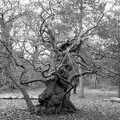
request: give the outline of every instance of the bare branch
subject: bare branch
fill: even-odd
[[[76,58],[73,59],[76,64],[81,65],[81,67],[89,69],[89,67],[81,62],[76,60]]]
[[[7,46],[4,41],[0,40],[0,41],[2,44],[6,49],[10,56],[14,61],[16,65],[16,66],[20,67],[24,69],[25,67],[22,65],[18,64],[17,60],[15,58],[12,53]]]
[[[76,78],[81,77],[86,75],[95,74],[96,74],[96,71],[87,71],[80,74],[77,74],[72,76],[70,81],[71,81]]]
[[[96,26],[97,28],[99,24],[104,16],[104,12],[99,19],[96,25],[92,27],[87,30],[81,35],[79,36],[82,38],[88,33],[92,30],[96,28]]]
[[[29,81],[20,83],[23,85],[32,83],[36,82],[40,82],[45,83],[48,81],[46,80],[33,80]]]
[[[21,13],[20,13],[17,15],[11,18],[7,21],[4,23],[6,24],[14,21],[20,18],[21,17],[26,16],[28,14],[26,10],[25,12]]]
[[[53,73],[51,73],[51,74],[46,76],[45,73],[45,72],[49,72],[49,71],[51,67],[52,66],[48,63],[49,64],[44,65],[49,67],[45,70],[41,72],[41,73],[44,78],[48,78],[52,76]]]
[[[102,67],[102,68],[110,73],[115,75],[119,75],[120,74],[116,72],[107,68],[103,66]]]
[[[44,25],[46,25],[46,21],[53,15],[48,16],[45,20],[42,16],[40,16],[42,19],[43,20],[41,24],[39,32],[42,39],[42,42],[45,42],[43,35],[44,31],[45,33],[44,29]]]
[[[88,64],[83,57],[79,54],[73,54],[74,58],[76,56],[80,58],[82,62],[86,64],[87,66]]]

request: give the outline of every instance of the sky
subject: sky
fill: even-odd
[[[29,2],[29,0],[20,0],[21,4],[28,4]]]
[[[106,3],[107,1],[106,10],[109,10],[112,6],[114,2],[114,0],[104,0]],[[30,0],[20,0],[21,2],[21,4],[28,4]]]
[[[106,10],[108,10],[112,7],[113,3],[114,2],[109,2],[109,0],[106,6]]]

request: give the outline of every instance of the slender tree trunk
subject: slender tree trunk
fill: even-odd
[[[91,83],[91,88],[96,89],[97,85],[96,74],[92,74],[94,75],[91,75],[90,79]]]
[[[83,98],[84,96],[84,80],[81,76],[80,81],[80,89],[79,96]]]
[[[23,95],[27,105],[28,109],[28,110],[31,114],[35,113],[35,108],[27,92],[24,88],[25,87],[23,87],[16,82],[18,81],[12,73],[10,68],[9,67],[8,65],[6,69],[5,75],[12,80],[12,81],[21,92]]]
[[[84,0],[80,0],[80,17],[81,15],[80,19],[79,23],[80,21],[79,27],[79,31],[81,35],[82,31],[82,27],[83,13],[83,4]],[[84,79],[82,77],[78,79],[80,79],[80,94],[79,92],[80,97],[84,97],[84,84],[83,83]],[[82,69],[80,69],[79,72],[80,74],[82,71]]]
[[[95,73],[95,90],[97,87],[97,75]]]
[[[119,63],[118,67],[118,71],[119,75],[118,80],[118,96],[120,99],[120,42],[118,38],[118,65]]]
[[[120,77],[119,75],[118,87],[118,98],[120,98]]]

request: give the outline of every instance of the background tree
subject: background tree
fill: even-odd
[[[119,76],[119,51],[120,53],[119,48],[119,41],[120,37],[119,32],[120,28],[119,23],[119,9],[117,7],[119,6],[119,2],[115,1],[113,2],[113,6],[109,12],[110,13],[112,14],[108,14],[103,22],[102,21],[100,25],[97,29],[97,35],[101,37],[104,41],[103,45],[102,45],[104,48],[105,49],[101,51],[105,51],[103,53],[103,58],[105,57],[109,62],[109,66],[107,61],[107,64],[104,66],[106,66],[108,73],[112,75],[110,76],[113,77],[115,83],[115,80],[118,84],[118,97],[120,97],[120,93]],[[116,80],[115,78],[117,78],[117,82]],[[109,68],[111,71],[108,70]]]
[[[13,27],[13,23],[14,21],[19,19],[19,18],[24,16],[28,13],[25,11],[22,12],[21,9],[17,9],[21,6],[20,5],[19,1],[9,1],[5,0],[7,1],[2,1],[1,4],[2,4],[1,7],[1,16],[0,20],[1,32],[0,40],[2,47],[3,45],[3,50],[4,54],[0,58],[4,60],[1,62],[2,66],[2,69],[5,69],[4,72],[5,75],[12,80],[12,81],[21,91],[25,99],[30,112],[33,113],[34,111],[34,106],[31,101],[28,94],[24,88],[25,87],[20,86],[17,82],[18,81],[16,77],[13,73],[13,66],[19,67],[24,70],[22,70],[21,74],[20,72],[19,80],[23,78],[22,77],[24,73],[25,69],[24,65],[19,64],[17,61],[15,56],[14,55],[13,47],[12,46],[14,41],[13,40],[10,34],[11,31]]]

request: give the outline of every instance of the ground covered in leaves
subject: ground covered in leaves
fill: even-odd
[[[81,99],[79,96],[79,92],[77,95],[73,95],[72,94],[71,99],[77,108],[79,108],[79,111],[73,114],[59,115],[51,115],[47,116],[43,115],[42,116],[30,115],[26,108],[24,100],[20,99],[12,100],[0,100],[0,106],[5,105],[8,107],[0,107],[0,120],[120,120],[120,103],[112,103],[108,101],[104,101],[104,99],[111,97],[116,96],[116,93],[112,91],[106,91],[92,90],[88,90],[88,88],[85,92],[86,97]],[[38,101],[34,100],[34,104],[37,104],[37,102]]]

